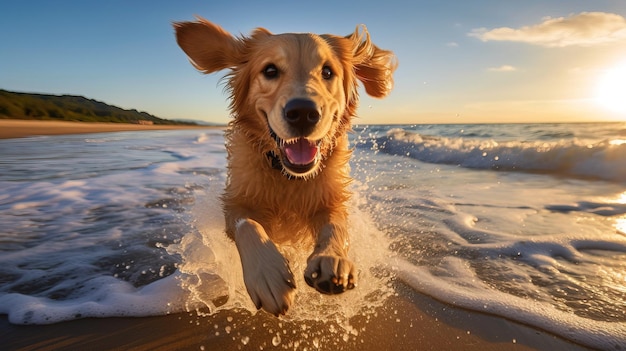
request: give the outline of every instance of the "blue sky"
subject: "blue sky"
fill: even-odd
[[[21,1],[3,2],[0,8],[0,32],[2,47],[0,57],[0,88],[15,91],[81,95],[125,108],[134,108],[165,118],[188,118],[223,123],[228,122],[227,97],[219,80],[225,72],[205,76],[195,71],[175,42],[171,21],[191,20],[198,15],[219,24],[234,34],[246,34],[256,27],[265,27],[273,32],[307,32],[349,35],[359,23],[366,24],[377,46],[395,51],[400,64],[395,76],[395,89],[386,100],[370,99],[363,93],[358,123],[451,123],[580,121],[585,120],[626,120],[626,85],[615,78],[626,66],[626,0],[503,1],[499,0],[457,1],[320,1],[314,2],[246,1],[85,1]]]

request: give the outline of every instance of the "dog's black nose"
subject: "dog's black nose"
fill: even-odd
[[[308,135],[319,121],[321,117],[316,105],[313,101],[306,99],[301,99],[299,98],[290,100],[285,106],[284,111],[284,120],[293,128],[294,128],[303,135]]]

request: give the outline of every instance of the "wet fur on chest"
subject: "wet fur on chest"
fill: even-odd
[[[345,220],[346,204],[350,197],[348,187],[351,182],[349,174],[349,160],[352,153],[348,148],[347,137],[340,141],[331,155],[322,161],[322,170],[317,176],[309,179],[301,179],[290,177],[272,166],[272,161],[261,151],[245,140],[245,134],[233,132],[228,134],[229,172],[227,185],[222,198],[227,219],[227,233],[233,236],[234,226],[229,226],[229,213],[243,208],[254,214],[253,218],[263,226],[272,240],[278,243],[313,241],[320,226],[315,223],[326,221],[332,216],[341,216],[340,220]]]

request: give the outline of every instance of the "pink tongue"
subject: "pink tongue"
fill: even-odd
[[[313,143],[304,138],[300,138],[294,143],[284,145],[284,151],[287,158],[291,164],[296,165],[306,165],[312,163],[317,155],[318,149],[315,143]]]

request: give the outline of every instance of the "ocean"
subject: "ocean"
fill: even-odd
[[[590,123],[584,124],[358,125],[350,136],[355,151],[351,163],[354,195],[350,207],[351,255],[359,268],[359,287],[340,296],[323,296],[312,291],[299,276],[297,298],[285,321],[334,321],[348,336],[367,331],[351,330],[350,319],[374,313],[401,284],[450,305],[519,322],[595,349],[625,349],[626,337],[626,123]],[[150,316],[193,311],[203,316],[227,309],[256,310],[245,292],[235,245],[226,238],[219,198],[226,179],[226,154],[222,130],[126,132],[36,137],[0,140],[0,311],[13,324],[48,324],[87,317]],[[284,246],[295,274],[302,271],[307,255]]]

